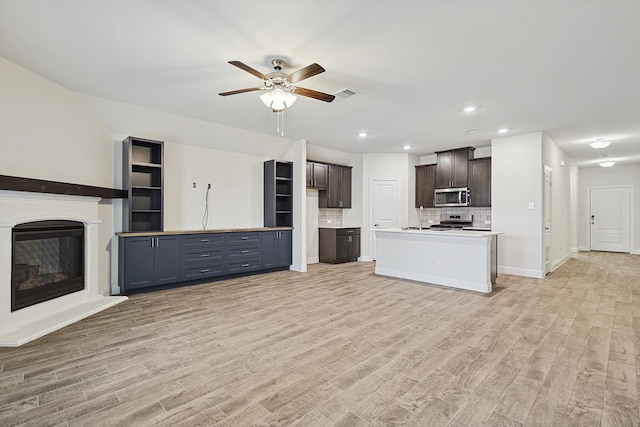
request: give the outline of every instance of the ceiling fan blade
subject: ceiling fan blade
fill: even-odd
[[[288,80],[293,83],[295,83],[321,73],[325,71],[325,69],[316,63],[315,63],[296,71],[288,76]]]
[[[313,90],[304,88],[297,87],[293,93],[297,95],[308,97],[320,100],[327,102],[331,102],[335,99],[335,95],[328,94]]]
[[[263,74],[249,66],[239,61],[229,61],[229,64],[233,65],[263,80],[267,80],[267,77]]]
[[[238,94],[247,92],[258,91],[264,89],[262,88],[244,88],[246,89],[242,89],[231,91],[220,93],[218,94],[221,96],[225,96]]]

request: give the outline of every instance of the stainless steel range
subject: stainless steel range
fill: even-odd
[[[467,227],[471,227],[473,222],[473,215],[449,215],[443,214],[440,218],[440,224],[435,224],[430,226],[430,230],[439,231],[444,231],[452,229],[461,229]]]

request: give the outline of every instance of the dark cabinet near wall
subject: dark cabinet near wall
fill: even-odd
[[[491,207],[491,157],[474,159],[469,161],[469,185],[471,197],[471,201],[470,206],[479,207]]]
[[[120,266],[128,265],[133,267],[120,270],[120,282],[124,292],[134,289],[170,284],[180,281],[180,260],[179,253],[180,245],[178,236],[165,235],[149,236],[135,237],[124,239],[124,245],[120,245]]]
[[[306,186],[312,188],[316,188],[320,190],[324,190],[327,188],[328,166],[327,164],[311,161],[307,161],[306,166]]]
[[[347,166],[332,165],[328,165],[327,187],[325,191],[321,191],[319,195],[319,208],[351,208],[352,172],[352,168]]]
[[[418,208],[422,207],[426,208],[434,206],[434,195],[436,175],[436,164],[430,164],[428,165],[420,165],[415,167],[415,207]]]
[[[293,227],[293,163],[270,160],[264,163],[264,227]]]
[[[449,188],[468,187],[468,161],[473,158],[474,147],[467,147],[454,150],[442,152],[437,152],[436,185],[436,189]]]
[[[128,136],[123,142],[123,189],[128,192],[128,197],[124,200],[123,215],[123,230],[127,232],[138,232],[163,231],[163,214],[164,198],[163,187],[164,179],[163,156],[163,142]]]
[[[266,229],[262,228],[245,230],[200,232],[172,232],[155,235],[136,233],[120,233],[119,238],[119,284],[123,294],[156,288],[164,285],[193,284],[227,277],[288,269],[292,261],[292,229]]]
[[[268,231],[262,233],[263,237],[262,246],[263,255],[262,258],[262,267],[266,268],[283,267],[290,266],[292,262],[292,231]]]
[[[325,263],[339,263],[352,261],[356,261],[360,254],[360,228],[354,227],[350,228],[319,228],[319,261]]]

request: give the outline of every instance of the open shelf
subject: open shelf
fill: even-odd
[[[128,192],[128,197],[123,214],[123,230],[130,232],[153,231],[163,231],[163,182],[164,178],[163,167],[163,142],[133,137],[128,137],[123,142],[123,183]]]
[[[264,162],[264,227],[291,227],[293,223],[293,163],[272,160]]]

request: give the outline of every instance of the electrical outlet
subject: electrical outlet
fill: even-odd
[[[489,225],[491,224],[491,220],[485,220],[484,223],[485,225]]]
[[[206,184],[208,185],[208,189],[211,189],[212,186],[211,183]]]
[[[428,224],[433,224],[434,221],[431,219],[429,219],[428,222]]]
[[[197,188],[197,182],[189,180],[188,182],[187,180],[187,189],[193,189]]]
[[[534,202],[529,202],[528,204],[528,208],[529,210],[533,210],[534,208]]]

